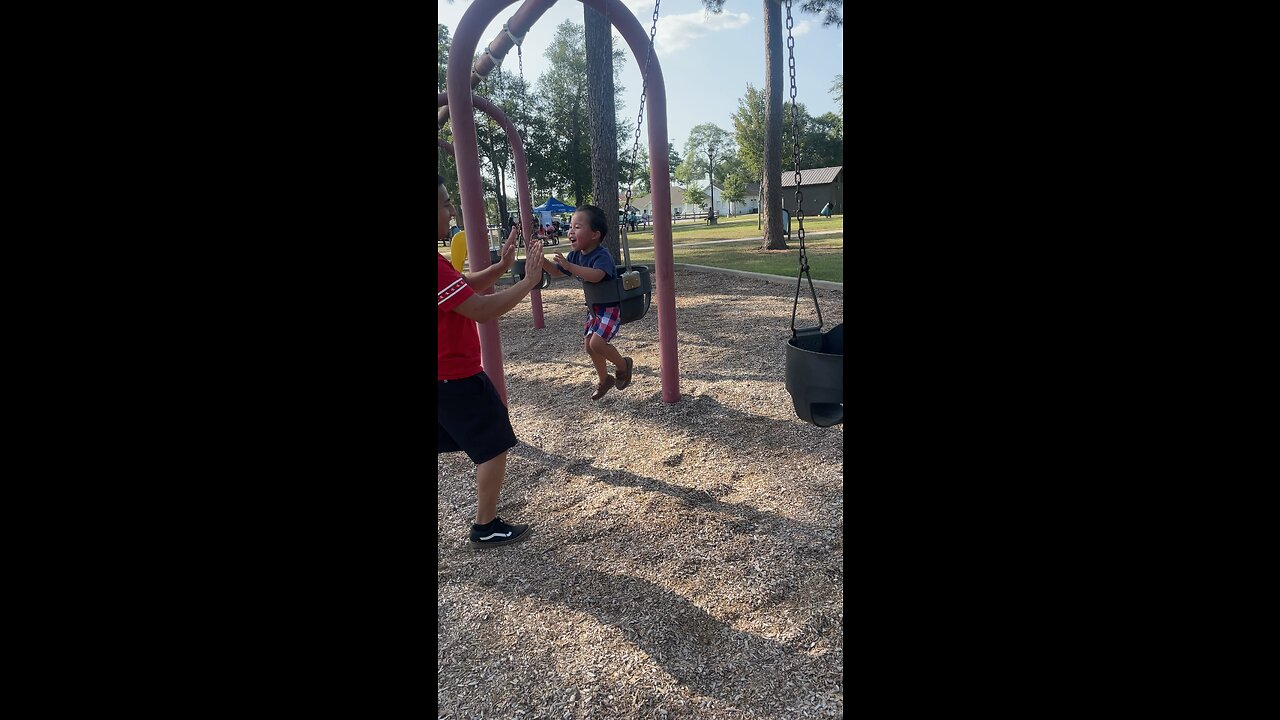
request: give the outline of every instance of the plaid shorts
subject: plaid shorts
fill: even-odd
[[[620,307],[616,305],[608,307],[593,304],[587,312],[587,322],[584,329],[584,338],[594,332],[607,342],[614,338],[618,331],[620,323]]]

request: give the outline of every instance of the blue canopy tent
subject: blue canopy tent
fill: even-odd
[[[552,196],[544,203],[532,209],[538,220],[537,225],[547,228],[552,222],[552,214],[559,213],[572,213],[577,209],[573,206],[569,206]],[[558,244],[559,232],[548,230],[546,234],[548,243],[554,245]]]
[[[549,200],[538,206],[533,208],[533,211],[538,212],[562,213],[569,212],[573,212],[577,209],[560,201],[552,196]]]

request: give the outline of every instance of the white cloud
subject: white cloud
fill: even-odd
[[[745,27],[752,20],[748,13],[723,12],[718,14],[711,14],[704,11],[669,15],[660,14],[655,37],[655,51],[663,55],[670,55],[683,50],[710,33],[735,30]],[[647,31],[652,25],[653,3],[642,0],[626,3]]]
[[[813,24],[808,20],[802,20],[798,22],[794,22],[794,15],[792,33],[793,37],[798,37],[806,34],[813,28]],[[785,22],[783,30],[785,34]]]

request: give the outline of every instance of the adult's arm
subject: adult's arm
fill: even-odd
[[[489,295],[475,294],[457,306],[454,311],[479,323],[487,322],[500,316],[511,310],[527,295],[541,284],[541,273],[527,273],[525,278],[511,287],[500,292]],[[527,262],[535,266],[543,261],[541,245],[535,241],[529,245]]]
[[[463,274],[464,281],[477,293],[482,293],[492,287],[502,275],[509,271],[514,262],[516,236],[516,232],[513,228],[500,254],[499,261],[481,271]]]

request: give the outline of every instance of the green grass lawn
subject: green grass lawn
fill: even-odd
[[[679,221],[673,224],[672,233],[673,245],[697,241],[761,237],[764,229],[757,229],[758,215],[751,214],[726,218],[721,218],[715,226],[706,225],[705,220]],[[830,219],[817,216],[805,216],[805,232],[843,231],[843,215],[833,215]],[[653,232],[651,227],[628,233],[628,242],[633,246],[650,246],[653,241]],[[793,217],[792,224],[793,237],[797,229],[797,222]]]
[[[768,274],[795,277],[799,274],[799,242],[794,237],[788,244],[790,250],[764,251],[749,243],[731,243],[687,247],[673,246],[673,262],[694,264]],[[809,260],[811,278],[843,283],[843,232],[837,236],[827,236],[805,240],[806,254]],[[653,266],[654,255],[652,250],[631,252],[631,262]],[[806,219],[806,233],[810,225]]]

